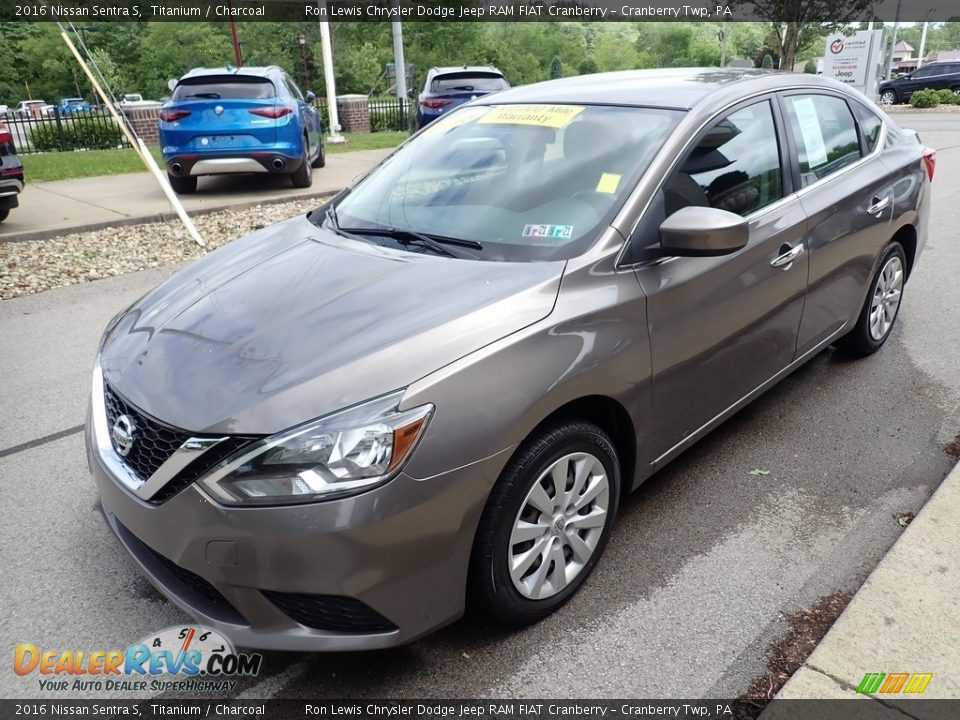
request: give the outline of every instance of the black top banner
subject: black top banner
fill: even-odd
[[[0,13],[0,21],[45,22],[228,21],[328,21],[332,22],[435,21],[603,21],[626,22],[671,21],[759,21],[845,23],[869,20],[910,22],[960,20],[960,5],[956,1],[937,3],[942,7],[932,8],[930,0],[850,0],[828,3],[814,0],[618,0],[373,0],[179,0],[4,0]]]

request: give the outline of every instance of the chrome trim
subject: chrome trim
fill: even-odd
[[[98,359],[93,372],[91,396],[93,428],[93,440],[100,460],[111,475],[130,491],[143,500],[149,500],[191,462],[228,437],[208,438],[192,437],[186,440],[157,470],[152,476],[145,481],[141,480],[123,461],[112,445],[108,424],[105,401],[105,385],[101,366]]]
[[[805,250],[803,243],[801,242],[775,258],[770,263],[771,267],[777,268],[785,270],[789,269],[794,261],[802,255]]]
[[[866,208],[866,213],[873,215],[880,215],[887,207],[890,203],[890,196],[886,196]]]
[[[193,165],[189,174],[192,176],[214,174],[238,173],[247,172],[264,173],[269,172],[258,162],[250,158],[214,158],[199,160]]]
[[[849,321],[833,333],[753,390],[742,397],[675,445],[653,461],[652,465],[655,471],[661,469],[663,465],[674,458],[687,448],[756,398],[768,390],[837,339],[848,326]]]

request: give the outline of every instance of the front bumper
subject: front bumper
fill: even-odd
[[[88,418],[86,439],[88,462],[99,491],[106,520],[148,579],[167,597],[203,625],[217,629],[241,647],[287,650],[339,651],[384,648],[407,643],[462,616],[470,553],[478,519],[505,457],[503,453],[438,476],[418,480],[403,474],[379,488],[351,498],[299,506],[258,508],[227,508],[214,502],[194,484],[159,505],[144,502],[119,484],[102,463]],[[277,600],[288,596],[336,598],[310,626],[291,618],[290,603]],[[387,622],[370,631],[344,627],[342,615],[354,620],[365,612],[357,601]]]

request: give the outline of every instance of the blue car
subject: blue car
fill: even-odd
[[[64,115],[89,112],[91,111],[91,106],[87,101],[79,97],[64,98],[58,103],[57,108],[60,115]]]
[[[456,67],[433,67],[427,73],[423,89],[419,96],[415,112],[413,130],[417,130],[472,99],[510,88],[509,84],[501,71],[491,66],[458,66]]]
[[[294,187],[306,188],[312,184],[312,169],[324,167],[325,161],[320,113],[312,104],[314,97],[312,92],[303,93],[288,74],[277,66],[233,68],[196,68],[184,75],[172,86],[172,98],[160,110],[159,139],[169,181],[177,193],[191,193],[196,191],[198,176],[243,173],[289,174]]]

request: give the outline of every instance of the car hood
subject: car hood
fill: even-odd
[[[565,263],[506,263],[463,260],[393,250],[341,237],[316,226],[303,215],[252,234],[210,254],[178,273],[125,311],[107,332],[100,350],[100,363],[109,386],[143,411],[164,422],[195,433],[271,433],[403,387],[449,363],[549,315],[555,303]]]

